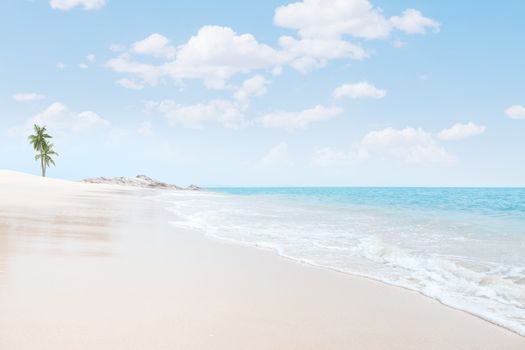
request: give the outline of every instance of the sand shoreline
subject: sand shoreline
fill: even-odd
[[[81,184],[35,177],[9,172],[0,172],[0,295],[0,348],[5,349],[142,349],[202,349],[206,348],[299,349],[445,349],[520,349],[525,347],[525,338],[463,311],[453,309],[413,291],[387,285],[381,282],[282,259],[272,252],[212,240],[192,232],[173,229],[168,223],[170,215],[162,204],[142,199],[144,192],[112,186]]]
[[[279,258],[287,260],[294,263],[317,269],[338,273],[355,278],[362,279],[373,282],[376,282],[389,287],[399,288],[412,293],[416,293],[421,296],[437,302],[443,306],[466,314],[472,316],[499,328],[525,338],[525,337],[518,332],[501,324],[492,321],[469,311],[444,303],[440,300],[427,295],[417,290],[412,289],[399,285],[394,284],[378,279],[369,276],[356,274],[356,273],[341,270],[333,267],[320,265],[292,258],[285,255],[281,255],[276,249],[269,248],[240,243],[236,241],[213,236],[206,235],[196,232],[198,234],[222,244],[232,244],[251,249],[255,249],[268,252],[274,254]]]

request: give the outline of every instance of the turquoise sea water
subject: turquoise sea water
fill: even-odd
[[[281,255],[295,260],[340,271],[364,276],[417,291],[450,306],[467,311],[525,336],[525,189],[521,188],[215,188],[208,192],[163,194],[160,199],[169,201],[174,225],[196,230],[207,235],[237,243],[274,250]]]

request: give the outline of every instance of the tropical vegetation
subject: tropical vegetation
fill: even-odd
[[[28,137],[30,143],[34,149],[37,153],[35,156],[35,161],[40,161],[41,171],[43,177],[45,177],[47,168],[51,165],[55,165],[53,157],[58,155],[53,148],[53,144],[48,140],[53,139],[51,135],[47,134],[47,130],[45,126],[39,126],[35,124],[34,127],[34,133]]]

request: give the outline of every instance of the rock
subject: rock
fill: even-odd
[[[183,188],[178,186],[162,182],[152,178],[145,175],[138,175],[132,178],[126,177],[104,177],[88,178],[81,181],[86,183],[101,184],[113,184],[127,186],[146,188],[164,189],[181,190],[193,190],[191,191],[201,190],[201,188],[195,185],[191,185],[187,188]]]

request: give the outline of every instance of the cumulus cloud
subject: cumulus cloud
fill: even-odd
[[[321,148],[313,153],[311,159],[311,166],[328,167],[345,166],[358,162],[362,162],[372,159],[395,159],[409,164],[444,165],[453,164],[457,159],[452,155],[442,146],[438,143],[431,133],[419,128],[408,127],[403,129],[396,129],[390,127],[369,132],[357,143],[348,151],[335,150],[329,147]]]
[[[360,43],[349,41],[349,36],[359,39],[387,39],[393,30],[398,30],[408,33],[425,33],[428,28],[439,29],[439,24],[433,20],[422,15],[418,10],[408,9],[402,15],[389,18],[368,0],[305,0],[277,7],[274,16],[274,23],[278,26],[294,30],[296,34],[280,36],[277,48],[259,42],[251,33],[239,34],[229,27],[208,25],[203,27],[185,43],[177,46],[171,45],[169,39],[158,33],[154,33],[142,40],[135,42],[127,52],[123,46],[113,46],[112,50],[121,54],[108,62],[108,66],[116,72],[128,74],[150,85],[156,85],[161,78],[170,78],[179,84],[187,79],[202,80],[207,88],[222,89],[233,88],[227,81],[237,75],[263,70],[279,75],[285,65],[305,74],[313,69],[324,67],[330,60],[339,59],[363,60],[370,55]],[[142,62],[132,55],[146,54],[161,58],[166,61],[156,64]],[[396,41],[396,46],[400,46],[401,41]]]
[[[45,96],[35,93],[19,93],[14,95],[13,94],[13,99],[18,102],[29,102],[41,100],[45,98]]]
[[[136,82],[132,80],[125,78],[123,78],[116,81],[117,84],[127,89],[138,90],[140,90],[144,88],[144,85]]]
[[[124,53],[108,62],[108,66],[116,72],[130,74],[151,85],[156,85],[161,77],[168,77],[176,81],[182,81],[186,79],[196,79],[203,80],[206,86],[210,88],[221,89],[228,87],[226,81],[237,74],[246,74],[258,69],[267,69],[271,70],[285,63],[285,55],[269,46],[258,42],[252,34],[238,34],[230,28],[218,26],[204,26],[174,53],[174,58],[158,65],[144,63],[133,60],[129,53]],[[147,45],[134,45],[133,52],[137,50],[144,52],[156,52],[165,50],[167,42],[159,39],[151,40],[151,35]],[[159,42],[165,43],[159,46]],[[150,43],[156,41],[155,45]]]
[[[382,130],[374,131],[367,134],[360,143],[358,155],[361,159],[375,156],[390,157],[396,158],[402,160],[407,163],[450,163],[454,162],[455,158],[436,142],[431,133],[419,128],[408,127],[403,129],[386,128]]]
[[[165,115],[168,120],[173,124],[181,124],[185,126],[198,128],[203,126],[204,123],[211,122],[219,123],[230,128],[238,128],[244,126],[244,116],[239,106],[231,101],[225,100],[213,100],[208,102],[189,105],[181,105],[172,100],[166,100],[159,102],[148,102],[150,109],[154,108]]]
[[[297,30],[302,38],[339,38],[344,35],[367,39],[386,39],[394,28],[408,33],[424,33],[426,28],[439,28],[439,24],[433,20],[423,16],[420,11],[412,9],[405,10],[401,16],[386,18],[380,9],[373,6],[369,0],[305,0],[278,7],[275,12],[274,21],[276,25]]]
[[[272,147],[265,156],[264,156],[259,160],[258,165],[259,167],[268,168],[281,168],[291,166],[292,164],[291,158],[289,152],[288,144],[284,142],[280,142],[280,143]]]
[[[94,54],[90,54],[86,56],[87,60],[91,63],[95,63],[96,61],[96,56]]]
[[[150,85],[156,85],[162,76],[166,75],[165,69],[163,65],[156,65],[144,63],[132,60],[131,55],[124,53],[119,56],[108,61],[107,66],[116,72],[129,74],[137,78]]]
[[[311,123],[323,121],[331,119],[337,116],[343,112],[339,107],[326,107],[318,105],[313,108],[295,112],[289,112],[279,111],[266,114],[259,118],[258,121],[262,126],[272,128],[282,128],[291,131],[298,129],[307,128]]]
[[[261,96],[267,93],[267,84],[269,83],[267,79],[260,75],[257,75],[244,81],[241,87],[235,92],[234,97],[240,102],[244,105],[246,105],[249,103],[249,99],[254,96]]]
[[[170,59],[175,57],[176,50],[175,47],[169,44],[170,42],[167,38],[160,34],[154,33],[142,40],[137,42],[133,43],[131,50],[136,53],[140,54],[151,55],[157,57],[164,57]]]
[[[86,10],[96,10],[101,8],[105,6],[107,0],[51,0],[50,5],[53,9],[57,9],[67,11],[79,6]]]
[[[465,124],[458,123],[454,124],[451,128],[443,129],[438,135],[439,139],[450,141],[460,140],[469,137],[481,134],[486,130],[486,126],[479,126],[473,123],[474,122],[470,122]]]
[[[173,79],[202,79],[210,87],[222,87],[226,80],[239,73],[248,73],[253,70],[270,68],[280,65],[283,61],[281,54],[269,46],[258,42],[252,34],[238,34],[230,28],[217,26],[205,26],[200,29],[196,35],[180,48],[176,60],[167,65],[167,72]]]
[[[393,16],[390,20],[395,28],[409,34],[417,33],[421,34],[425,34],[428,28],[436,32],[438,32],[440,28],[440,24],[434,20],[423,16],[421,12],[417,10],[413,9],[406,9],[401,16]]]
[[[304,74],[315,68],[320,68],[325,66],[329,60],[346,58],[358,60],[362,60],[368,57],[368,53],[359,45],[355,44],[339,39],[331,39],[307,38],[297,39],[290,36],[282,36],[279,40],[280,45],[288,57],[288,63],[291,67]]]
[[[384,38],[387,37],[391,29],[389,22],[383,15],[379,9],[373,7],[368,0],[348,0],[344,1],[332,0],[305,0],[278,7],[275,11],[274,20],[276,25],[297,30],[302,38],[340,38],[344,33],[356,37],[370,39]]]
[[[505,110],[505,113],[509,118],[514,119],[525,119],[525,107],[520,105],[513,105]]]
[[[387,18],[379,8],[373,6],[369,0],[305,0],[278,7],[275,11],[274,22],[277,26],[297,30],[298,37],[284,36],[280,38],[280,45],[290,56],[290,65],[301,72],[307,72],[311,69],[324,66],[328,60],[345,58],[361,60],[368,57],[368,53],[359,45],[348,41],[344,36],[350,36],[360,39],[384,39],[388,38],[392,30],[397,29],[409,34],[416,33],[425,33],[427,26],[437,30],[440,24],[423,16],[419,11],[411,9],[406,10],[401,16]]]
[[[188,79],[203,80],[208,88],[223,89],[232,87],[226,82],[237,74],[248,74],[256,70],[266,70],[276,74],[282,71],[283,66],[288,65],[302,73],[306,73],[315,68],[324,67],[330,60],[339,59],[363,60],[370,55],[360,44],[348,40],[348,36],[360,39],[387,39],[392,31],[396,29],[408,33],[425,33],[428,28],[439,29],[439,24],[433,20],[422,15],[418,10],[408,9],[402,15],[387,18],[379,8],[373,6],[369,0],[304,0],[275,8],[274,23],[278,26],[295,30],[297,34],[280,36],[278,49],[261,43],[250,33],[239,34],[229,27],[207,25],[203,27],[185,43],[177,47],[171,45],[168,39],[159,33],[155,33],[140,41],[133,43],[129,51],[109,61],[108,66],[116,72],[130,74],[151,85],[155,85],[161,77],[168,77],[178,82]],[[166,59],[166,61],[156,65],[145,63],[132,58],[130,54],[147,54]],[[121,52],[124,48],[120,46],[115,51]]]
[[[45,125],[51,128],[67,131],[80,131],[98,127],[108,126],[109,122],[94,112],[90,111],[86,111],[78,113],[73,112],[65,105],[59,102],[55,102],[46,108],[46,109],[29,120],[27,124],[30,128],[34,124]]]
[[[335,89],[333,93],[333,97],[336,98],[349,97],[353,99],[362,98],[364,97],[369,98],[380,99],[386,96],[387,91],[383,89],[379,89],[374,86],[366,81],[356,83],[352,84],[345,84],[340,86]]]

